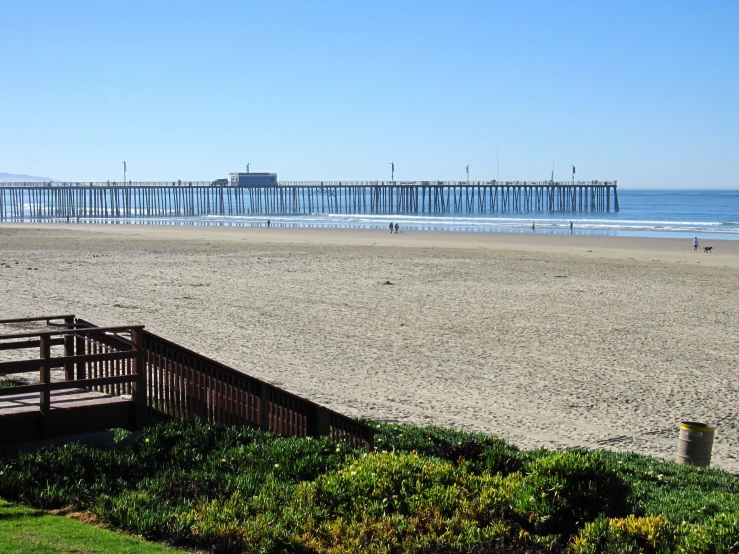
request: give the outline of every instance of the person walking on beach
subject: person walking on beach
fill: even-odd
[[[271,221],[269,218],[267,221],[267,226],[269,229],[271,225]]]
[[[697,252],[698,248],[698,241],[697,237],[694,237],[693,242],[693,251],[694,253]]]
[[[573,231],[573,223],[570,219],[569,226],[570,228],[570,232],[572,235]]]
[[[535,222],[532,222],[532,232],[535,232]]]
[[[395,234],[398,234],[399,230],[399,224],[397,223],[396,222],[394,226],[395,232]]]
[[[391,235],[393,233],[393,229],[394,227],[392,222],[390,222],[389,226]]]

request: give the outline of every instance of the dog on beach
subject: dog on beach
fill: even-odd
[[[708,247],[704,247],[704,253],[712,253],[712,246],[706,246]]]

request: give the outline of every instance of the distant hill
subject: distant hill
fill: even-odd
[[[55,180],[48,177],[44,177],[34,176],[23,174],[15,174],[0,172],[0,182],[21,182],[25,181],[32,182],[52,181]]]

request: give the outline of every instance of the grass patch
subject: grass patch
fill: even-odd
[[[176,552],[172,549],[90,525],[66,517],[50,515],[38,510],[13,505],[0,499],[0,554],[23,554],[31,552],[44,554],[67,553],[85,554],[102,553],[127,553],[160,554]]]
[[[382,430],[372,454],[322,439],[281,438],[250,428],[233,428],[193,421],[174,421],[141,431],[119,450],[109,451],[73,444],[0,461],[0,496],[30,506],[50,509],[70,506],[92,514],[115,528],[155,541],[216,552],[321,552],[339,554],[355,552],[441,554],[512,552],[608,553],[627,552],[679,552],[690,554],[739,552],[739,481],[727,472],[678,465],[643,456],[595,451],[524,451],[490,436],[436,428],[377,424]]]
[[[9,378],[3,378],[0,375],[0,388],[8,388],[16,386],[25,385],[26,383],[17,379]]]

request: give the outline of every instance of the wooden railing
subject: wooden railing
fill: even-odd
[[[330,435],[333,440],[346,442],[356,447],[372,448],[374,440],[374,429],[336,412],[240,372],[147,331],[143,332],[143,344],[146,360],[149,407],[152,412],[174,418],[188,418],[199,417],[207,421],[235,425],[247,425],[283,435],[301,437]]]
[[[137,407],[137,413],[143,420],[146,403],[146,374],[144,370],[144,353],[141,346],[143,326],[87,327],[78,326],[73,315],[0,320],[0,324],[22,323],[27,324],[42,321],[52,325],[54,320],[60,320],[59,329],[50,331],[32,331],[0,335],[0,351],[39,349],[39,358],[0,362],[0,374],[9,375],[39,371],[39,384],[13,386],[0,389],[0,396],[39,392],[39,407],[42,414],[49,414],[51,407],[51,392],[55,391],[81,388],[115,394],[129,393]],[[51,382],[51,369],[64,369],[65,381]],[[128,348],[124,350],[111,348],[106,344],[114,340],[128,343]],[[64,346],[64,355],[53,357],[52,346]]]
[[[240,372],[147,331],[141,326],[100,327],[72,315],[0,320],[0,324],[45,322],[65,327],[55,331],[27,332],[0,336],[0,350],[39,348],[40,359],[6,362],[0,363],[0,373],[10,374],[41,370],[40,384],[17,386],[0,389],[0,396],[32,392],[41,392],[40,406],[43,413],[48,413],[50,406],[49,392],[53,390],[84,388],[113,395],[131,394],[136,406],[136,425],[140,426],[162,418],[190,419],[195,418],[231,425],[246,425],[283,435],[300,437],[325,436],[370,450],[373,446],[375,429],[331,410]],[[51,383],[49,372],[53,368],[65,368],[65,382]],[[64,356],[51,358],[50,347],[64,345]]]

